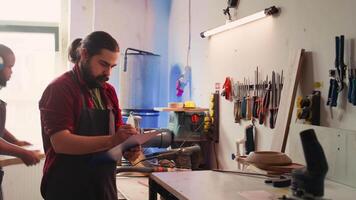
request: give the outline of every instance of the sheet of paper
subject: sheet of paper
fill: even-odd
[[[160,133],[156,131],[151,131],[153,132],[150,132],[142,134],[134,135],[130,137],[122,143],[111,149],[107,152],[108,157],[112,159],[113,160],[117,160],[115,161],[121,160],[122,154],[125,151],[129,150],[129,149],[143,144],[148,141],[155,136]]]
[[[130,137],[122,143],[118,145],[106,152],[101,153],[94,156],[93,157],[93,162],[95,163],[102,162],[106,162],[110,161],[110,162],[114,161],[116,162],[121,160],[123,152],[127,151],[131,148],[141,145],[153,138],[161,132],[157,130],[151,130],[153,131],[148,131],[141,134],[134,135]]]

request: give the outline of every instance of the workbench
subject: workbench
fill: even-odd
[[[214,200],[218,199],[231,200],[259,200],[276,199],[284,195],[290,195],[289,188],[275,188],[264,183],[265,177],[255,177],[243,175],[211,171],[188,171],[184,172],[174,172],[152,173],[149,179],[149,200],[157,200],[157,193],[159,193],[163,198],[173,200],[177,199],[182,200]],[[344,185],[329,181],[326,181],[324,199],[336,199],[338,200],[355,199],[356,193],[356,189]]]

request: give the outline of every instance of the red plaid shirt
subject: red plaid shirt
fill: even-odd
[[[77,65],[73,68],[74,76],[77,78],[78,82],[73,79],[73,73],[69,71],[60,76],[47,86],[39,103],[39,107],[41,116],[41,120],[43,144],[46,155],[46,159],[44,167],[44,174],[46,174],[56,159],[56,154],[53,149],[52,145],[50,141],[50,136],[55,133],[62,130],[68,130],[74,134],[76,134],[76,126],[78,123],[80,113],[83,107],[82,94],[88,108],[93,108],[94,104],[88,89],[81,75],[80,69]],[[100,90],[102,100],[107,106],[109,101],[111,103],[115,117],[116,131],[119,126],[123,124],[121,112],[116,93],[112,85],[105,83]]]

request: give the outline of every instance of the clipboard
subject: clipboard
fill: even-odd
[[[92,163],[109,162],[114,162],[121,161],[124,152],[134,147],[141,145],[145,143],[156,136],[163,131],[157,130],[152,130],[150,131],[146,131],[141,134],[134,135],[130,137],[123,142],[116,146],[105,152],[100,153],[93,156]]]

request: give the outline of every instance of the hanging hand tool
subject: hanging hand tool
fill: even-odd
[[[233,92],[234,108],[234,117],[235,123],[239,123],[241,119],[240,112],[241,114],[241,103],[240,96],[241,94],[239,82],[237,82],[233,84]]]
[[[245,144],[246,155],[247,155],[251,152],[255,151],[255,136],[256,131],[255,126],[253,121],[252,124],[246,127],[245,132],[246,139]]]
[[[340,90],[339,89],[339,83],[341,79],[341,72],[339,60],[340,56],[340,39],[339,37],[335,37],[335,62],[334,64],[336,69],[334,70],[329,70],[330,83],[329,88],[328,94],[327,105],[331,107],[336,107],[337,105],[338,94]]]
[[[330,84],[329,88],[328,95],[327,105],[331,107],[335,107],[337,106],[337,102],[338,96],[339,86],[338,82],[334,76],[335,76],[335,71],[331,71],[329,72],[331,77],[330,80]]]
[[[252,110],[252,114],[253,118],[258,118],[258,104],[259,106],[258,101],[258,66],[255,72],[255,80],[254,91],[254,95],[252,99],[253,103]]]
[[[281,78],[280,74],[276,73],[275,74],[276,77],[275,82],[275,101],[274,110],[273,121],[273,125],[275,126],[278,113],[279,104],[280,98],[280,92],[279,94],[280,88],[280,81],[281,83],[280,78]]]
[[[258,104],[257,109],[257,116],[256,121],[257,119],[259,120],[261,110],[262,112],[263,106],[263,97],[265,92],[264,81],[260,80],[262,81],[259,81],[258,85],[258,89],[259,93],[258,91],[257,104]]]
[[[343,90],[344,86],[344,81],[346,74],[346,66],[344,62],[344,35],[341,35],[340,37],[339,50],[339,54],[338,63],[339,65],[337,69],[339,73],[339,80],[340,88],[339,92]]]
[[[341,77],[340,64],[339,65],[340,51],[340,39],[337,35],[335,38],[335,60],[334,64],[336,71],[336,73],[335,78],[339,81]]]
[[[223,87],[223,91],[222,91],[221,95],[225,97],[226,100],[231,101],[232,99],[231,95],[232,91],[232,88],[231,81],[230,77],[226,77]]]
[[[264,87],[265,92],[263,97],[262,106],[259,113],[259,124],[261,124],[261,125],[265,122],[265,118],[268,111],[270,98],[271,88],[271,84],[268,80],[268,76],[266,77],[266,81],[263,85],[263,89]],[[267,84],[267,89],[265,89],[265,88]]]
[[[246,99],[247,103],[246,116],[246,120],[251,120],[252,116],[252,103],[253,103],[251,94],[251,90],[250,86],[251,87],[250,81],[248,78],[248,83],[247,87],[248,95]]]
[[[348,101],[354,105],[356,105],[356,69],[354,63],[354,56],[353,58],[354,52],[354,46],[353,42],[351,42],[350,47],[350,67],[348,71],[349,84],[348,89]]]
[[[351,80],[352,78],[351,82],[351,86],[348,86],[352,88],[351,91],[351,103],[354,105],[356,105],[356,70],[354,67],[351,71],[352,76]]]
[[[356,104],[356,79],[355,77],[356,73],[354,70],[354,78],[352,80],[352,96],[351,100],[353,105],[355,106]]]
[[[243,91],[243,93],[241,103],[241,118],[244,118],[245,120],[246,116],[247,104],[246,97],[247,93],[246,92],[246,81],[244,77],[244,84],[242,85]]]
[[[355,68],[351,68],[349,71],[349,78],[348,99],[349,103],[352,103],[352,105],[356,105],[356,70]]]
[[[272,71],[272,85],[271,92],[272,92],[271,96],[271,100],[270,117],[270,128],[273,129],[274,129],[275,125],[275,114],[277,105],[276,86],[276,76],[274,71]]]
[[[284,80],[283,74],[283,70],[282,70],[280,78],[279,93],[278,103],[278,107],[279,107],[281,98],[281,93],[283,88]]]
[[[352,91],[354,86],[353,83],[354,76],[353,73],[353,69],[351,69],[353,68],[349,69],[348,74],[349,85],[348,88],[348,102],[351,103],[352,103]]]
[[[354,51],[355,49],[354,40],[350,40],[350,46],[349,44],[350,50],[349,56],[350,62],[349,60],[350,66],[349,71],[348,76],[349,74],[349,89],[348,96],[349,102],[353,104],[354,105],[356,105],[356,73],[355,62]]]
[[[275,126],[277,117],[278,114],[278,111],[280,103],[281,94],[283,82],[283,70],[280,76],[280,74],[277,74],[276,85],[276,104],[274,110],[275,110],[274,114],[273,123]]]

